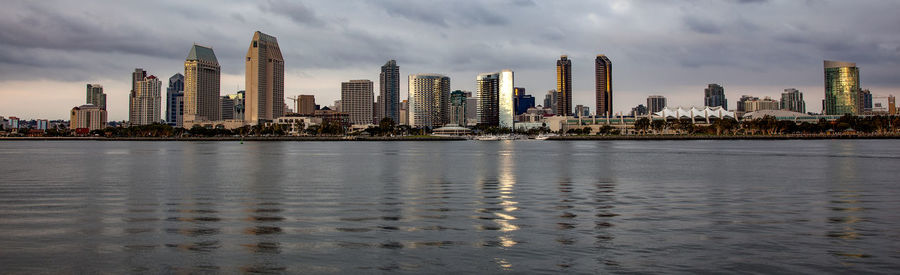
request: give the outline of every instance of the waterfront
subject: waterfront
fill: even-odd
[[[741,140],[699,141],[521,141],[489,142],[463,141],[403,142],[290,142],[8,141],[0,142],[0,248],[0,264],[10,273],[240,272],[343,273],[396,271],[416,273],[457,272],[634,272],[891,273],[900,268],[900,190],[897,186],[900,155],[898,140],[796,140],[774,141]]]

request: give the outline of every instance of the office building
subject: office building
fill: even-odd
[[[858,114],[863,114],[867,112],[871,112],[873,107],[873,98],[870,90],[866,89],[862,90],[859,90],[858,95],[858,104],[860,104],[859,108],[858,109],[860,113]]]
[[[575,106],[575,110],[574,115],[576,117],[590,117],[590,109],[588,106],[580,105],[580,104]]]
[[[478,117],[478,123],[493,126],[499,125],[499,88],[500,74],[496,72],[492,73],[485,73],[479,74],[476,78],[476,92],[478,100],[476,112]]]
[[[855,115],[859,113],[859,98],[858,94],[860,85],[859,80],[859,69],[855,63],[834,61],[824,60],[825,95],[824,113],[827,115],[838,115],[851,114]]]
[[[165,119],[168,125],[181,127],[183,112],[183,101],[184,81],[184,77],[181,73],[177,73],[169,78],[169,83],[167,88],[166,101],[166,114]]]
[[[665,97],[664,96],[656,95],[652,95],[647,98],[647,104],[648,112],[651,113],[656,113],[661,111],[665,108],[667,107],[667,102]]]
[[[779,110],[780,106],[779,102],[768,97],[764,97],[763,99],[746,95],[743,95],[738,102],[737,111],[739,115],[743,115],[744,113],[748,113],[757,111],[762,110]]]
[[[572,114],[572,91],[571,87],[572,83],[571,60],[568,59],[566,55],[562,55],[560,59],[557,62],[557,88],[556,115],[568,116]]]
[[[45,119],[39,119],[34,122],[36,122],[35,129],[39,130],[43,130],[45,131],[48,129],[49,125],[49,121]]]
[[[639,105],[631,109],[631,116],[637,117],[640,116],[644,116],[648,114],[648,108],[642,104],[639,104]]]
[[[244,120],[244,101],[245,91],[238,91],[237,93],[225,95],[221,97],[221,120]]]
[[[717,84],[709,84],[708,87],[704,91],[704,102],[705,106],[710,107],[721,107],[727,110],[727,100],[724,93],[724,88]]]
[[[457,90],[450,93],[450,120],[449,124],[455,124],[459,126],[466,126],[467,124],[466,112],[467,108],[467,100],[466,93],[460,90]]]
[[[215,121],[220,119],[220,67],[212,48],[202,46],[194,44],[192,47],[185,62],[185,72],[184,95],[183,104],[184,106],[182,122],[187,121]]]
[[[781,96],[780,105],[780,109],[785,110],[802,113],[806,113],[805,102],[803,98],[803,94],[798,90],[793,88],[785,89]]]
[[[409,104],[408,100],[402,100],[399,105],[399,119],[398,125],[409,125],[408,112],[409,108]]]
[[[889,95],[888,100],[888,111],[890,115],[896,115],[897,113],[897,109],[895,101],[895,97],[893,95]]]
[[[315,99],[314,95],[298,95],[295,108],[295,113],[302,115],[309,115],[313,114],[316,108]]]
[[[474,96],[473,92],[468,91],[464,91],[466,98],[466,114],[467,124],[477,124],[478,118],[477,113],[478,101],[478,97]]]
[[[409,105],[408,113],[409,125],[413,127],[439,127],[448,122],[450,85],[450,78],[446,76],[438,74],[414,74],[409,76],[408,95]]]
[[[284,61],[276,38],[272,36],[256,31],[253,36],[245,58],[245,84],[246,84],[244,109],[245,121],[252,125],[257,124],[261,121],[270,121],[283,116],[285,111],[284,94]]]
[[[598,116],[613,117],[613,99],[611,61],[606,56],[601,54],[596,56],[595,63],[595,81],[596,111]]]
[[[350,80],[350,82],[341,82],[341,112],[348,113],[351,124],[359,124],[364,125],[373,123],[373,111],[374,85],[372,81],[368,80]]]
[[[107,111],[99,106],[91,105],[81,105],[83,106],[74,107],[70,113],[70,129],[80,131],[79,129],[84,129],[87,131],[105,129],[107,121]]]
[[[400,90],[400,80],[399,67],[395,60],[390,60],[381,67],[381,71],[379,79],[380,83],[380,99],[378,100],[380,113],[382,117],[390,117],[393,121],[398,122],[400,117],[399,110]]]
[[[514,72],[510,70],[502,70],[499,74],[499,90],[498,113],[498,117],[499,127],[504,128],[514,129],[515,112],[514,97]]]
[[[103,109],[106,109],[106,95],[103,90],[103,86],[99,84],[86,84],[86,104],[97,106]]]
[[[558,92],[555,90],[549,90],[545,96],[544,103],[543,107],[552,109],[552,114],[556,114],[558,112],[556,112],[558,108]]]
[[[135,90],[131,91],[129,98],[129,126],[147,125],[161,122],[160,116],[161,112],[161,81],[153,75],[147,76],[145,71],[138,69],[141,72],[136,71],[134,76],[141,75],[145,76],[141,79],[137,80],[133,85]]]
[[[530,108],[535,107],[535,98],[532,96],[525,93],[527,89],[519,87],[514,87],[514,98],[515,114],[518,115],[525,113]]]

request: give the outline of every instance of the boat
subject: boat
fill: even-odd
[[[546,140],[552,137],[557,135],[547,134],[541,134],[537,136],[536,135],[535,140]]]
[[[500,140],[500,137],[492,135],[480,135],[482,136],[477,136],[473,138],[474,140],[485,141],[496,141]]]

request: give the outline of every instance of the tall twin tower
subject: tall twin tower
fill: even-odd
[[[613,116],[613,107],[612,102],[613,98],[612,83],[612,67],[611,62],[606,56],[601,54],[596,56],[595,63],[595,101],[597,110],[596,112],[597,116]],[[557,110],[555,110],[558,115],[572,115],[572,79],[571,62],[565,54],[557,61]]]
[[[276,38],[258,31],[254,33],[245,58],[245,86],[246,84],[244,122],[250,124],[256,124],[261,121],[271,121],[284,115],[284,61]],[[222,120],[220,97],[220,77],[221,69],[212,48],[194,45],[191,49],[185,62],[184,87],[184,121],[215,121]]]

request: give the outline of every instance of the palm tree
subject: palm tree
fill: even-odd
[[[636,130],[639,130],[641,134],[644,134],[649,128],[651,124],[650,120],[648,118],[644,117],[639,119],[634,122],[634,126]]]

